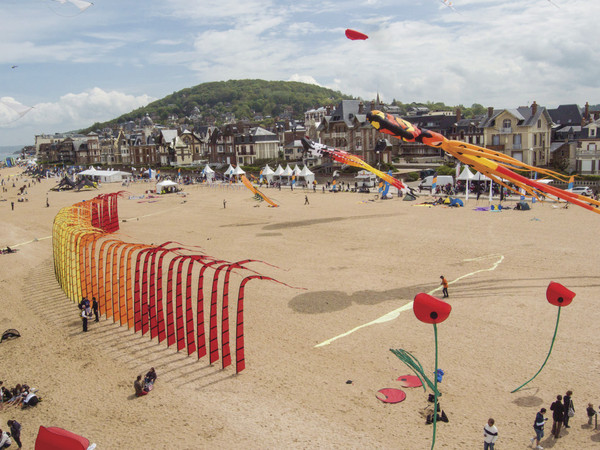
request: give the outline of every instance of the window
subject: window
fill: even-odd
[[[511,120],[509,119],[504,119],[503,122],[503,128],[511,128]]]
[[[596,145],[595,143],[592,143],[588,144],[588,151],[596,151]]]
[[[513,149],[521,149],[521,134],[514,134],[513,137]]]
[[[499,135],[492,135],[492,145],[500,145]]]
[[[537,128],[541,128],[541,119],[538,119],[537,124]]]
[[[537,134],[533,133],[533,146],[537,146]]]
[[[594,128],[590,128],[589,131],[589,136],[591,137],[595,137],[596,135],[596,129]]]

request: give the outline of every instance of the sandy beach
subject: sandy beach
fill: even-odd
[[[396,378],[412,373],[389,349],[404,349],[413,353],[430,373],[434,367],[434,328],[417,320],[408,304],[422,291],[441,298],[440,274],[448,278],[452,314],[439,327],[439,367],[444,370],[440,402],[450,421],[437,426],[436,448],[456,449],[481,448],[486,420],[493,417],[499,430],[498,449],[526,448],[534,434],[532,426],[537,410],[550,407],[556,396],[572,389],[576,414],[559,441],[550,436],[551,417],[541,446],[555,449],[598,448],[600,431],[587,427],[586,404],[600,405],[598,333],[600,310],[596,307],[600,257],[595,239],[600,216],[581,208],[535,203],[530,211],[482,212],[472,208],[489,205],[488,199],[470,199],[465,208],[429,207],[397,199],[373,201],[374,194],[340,193],[263,189],[264,193],[282,206],[274,209],[256,201],[245,187],[213,188],[198,185],[184,186],[185,197],[172,194],[148,201],[119,199],[120,230],[115,236],[123,241],[156,244],[171,240],[202,248],[205,254],[231,261],[253,258],[275,266],[257,265],[257,271],[304,291],[265,281],[250,283],[246,289],[245,312],[246,370],[240,373],[186,355],[103,319],[82,334],[79,311],[60,289],[54,277],[51,236],[53,219],[60,209],[103,193],[125,189],[137,197],[154,184],[133,182],[129,187],[107,184],[94,191],[48,193],[49,208],[45,196],[58,180],[53,178],[27,188],[29,202],[16,203],[17,191],[10,181],[0,203],[0,246],[18,249],[16,254],[1,255],[0,331],[15,327],[23,337],[0,344],[1,378],[8,387],[25,382],[38,388],[44,401],[28,410],[6,408],[0,411],[0,426],[5,430],[8,418],[21,422],[23,448],[32,449],[39,425],[62,427],[86,437],[100,449],[297,448],[340,448],[425,449],[431,447],[432,429],[419,413],[429,404],[423,388],[405,388],[406,401],[387,405],[375,397],[381,388],[402,388]],[[551,357],[537,378],[516,394],[509,393],[534,375],[548,355],[558,310],[545,300],[549,281],[559,282],[578,294],[572,304],[563,309]],[[133,379],[154,365],[159,376],[154,390],[142,399],[133,396]],[[0,179],[20,173],[20,168],[0,169]]]

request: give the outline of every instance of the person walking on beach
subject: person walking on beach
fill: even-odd
[[[541,409],[536,415],[533,427],[535,431],[536,435],[530,440],[533,446],[535,441],[536,450],[543,450],[543,448],[540,444],[541,440],[544,435],[544,428],[545,422],[549,419],[544,417],[546,410],[545,408],[541,408]]]
[[[88,316],[84,307],[81,311],[82,324],[83,328],[83,332],[87,332],[88,330]]]
[[[570,428],[569,424],[568,426],[569,419],[574,413],[575,412],[574,407],[572,401],[572,391],[568,390],[563,398],[564,412],[564,424],[565,428]]]
[[[305,200],[304,205],[309,205],[309,200],[307,195],[305,195]]]
[[[562,396],[557,394],[556,401],[552,403],[550,408],[553,412],[553,423],[551,432],[553,436],[557,439],[560,437],[560,433],[564,419],[564,407],[562,401]]]
[[[592,425],[593,419],[596,414],[596,412],[594,408],[592,403],[589,403],[587,409],[586,408],[588,419],[588,425]]]
[[[20,423],[15,420],[8,420],[6,424],[10,427],[10,431],[12,439],[17,443],[18,448],[22,448],[22,444],[20,439],[21,427]]]
[[[497,427],[494,425],[496,421],[492,418],[490,418],[487,423],[484,427],[484,450],[494,450],[495,443],[498,437],[498,432]]]
[[[11,202],[11,210],[15,211],[14,210],[14,202]]]
[[[95,317],[95,322],[99,322],[99,306],[97,301],[95,297],[93,297],[92,302],[92,310]]]
[[[443,297],[444,298],[445,298],[449,297],[448,292],[448,283],[444,276],[440,276],[442,289]]]
[[[225,199],[223,201],[223,208],[226,209],[226,203],[227,203]]]

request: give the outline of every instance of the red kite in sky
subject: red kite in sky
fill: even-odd
[[[348,39],[355,40],[364,40],[368,39],[368,36],[364,34],[354,30],[350,29],[345,29],[345,34]]]

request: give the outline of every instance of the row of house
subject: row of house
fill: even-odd
[[[376,166],[392,162],[394,158],[416,159],[426,157],[443,157],[443,151],[417,143],[409,143],[377,132],[366,119],[368,111],[379,110],[395,113],[394,107],[383,104],[378,97],[375,101],[343,100],[336,106],[326,106],[306,111],[303,124],[293,121],[278,122],[271,130],[245,123],[233,123],[222,126],[200,126],[190,130],[183,128],[171,129],[156,125],[148,115],[142,119],[138,127],[128,126],[115,131],[110,129],[84,136],[36,135],[36,153],[39,161],[58,163],[159,166],[193,166],[208,163],[216,165],[253,165],[257,161],[281,159],[296,161],[304,158],[300,138],[306,135],[325,144],[359,155],[369,164]],[[504,153],[527,164],[538,166],[553,166],[569,172],[600,173],[600,113],[589,111],[588,103],[583,111],[576,105],[562,105],[555,109],[548,109],[534,102],[529,106],[506,109],[488,108],[486,114],[470,118],[462,118],[460,110],[431,112],[425,108],[412,110],[405,118],[420,128],[426,128],[439,133],[450,139],[462,141]],[[324,162],[305,157],[303,162],[312,168]]]

